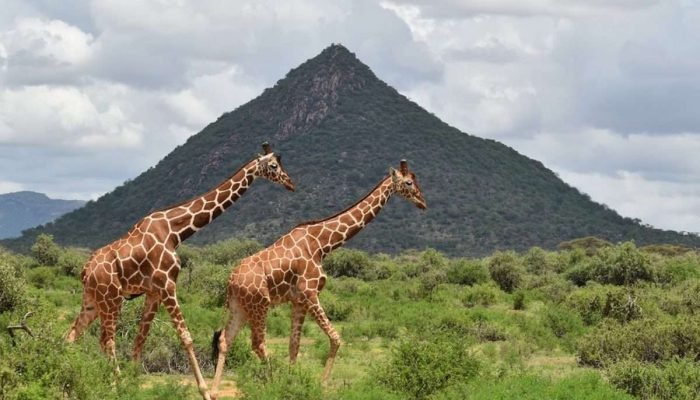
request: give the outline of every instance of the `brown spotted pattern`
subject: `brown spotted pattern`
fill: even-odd
[[[292,326],[289,347],[290,362],[294,363],[298,355],[301,330],[305,316],[309,314],[330,339],[330,350],[324,369],[323,380],[329,376],[340,342],[339,335],[332,325],[319,302],[318,295],[325,285],[326,277],[322,268],[322,260],[333,250],[339,247],[355,235],[374,218],[386,203],[392,194],[397,193],[408,199],[421,209],[426,209],[426,204],[413,173],[409,172],[406,162],[402,160],[400,172],[392,168],[390,176],[382,180],[371,192],[347,209],[325,220],[309,222],[296,227],[265,249],[245,259],[232,271],[229,281],[227,295],[227,306],[229,310],[229,318],[223,334],[219,336],[219,353],[214,381],[212,385],[212,394],[214,398],[222,375],[227,349],[238,333],[248,322],[251,326],[253,351],[262,359],[266,359],[268,355],[265,345],[266,315],[270,307],[287,302],[292,304]]]
[[[270,151],[268,145],[264,154],[249,162],[228,179],[212,190],[199,197],[167,209],[154,212],[141,220],[120,239],[95,251],[84,267],[81,276],[84,287],[81,310],[67,335],[67,341],[74,342],[92,321],[99,317],[101,321],[101,347],[116,364],[115,337],[116,324],[124,299],[146,294],[145,305],[133,351],[133,358],[139,359],[153,319],[161,303],[166,307],[187,354],[203,398],[209,398],[207,387],[192,348],[192,339],[181,312],[176,295],[176,283],[180,268],[180,262],[175,251],[179,244],[198,230],[209,223],[235,202],[249,187],[258,176],[283,185],[290,190],[294,190],[294,185],[280,163],[279,157]]]

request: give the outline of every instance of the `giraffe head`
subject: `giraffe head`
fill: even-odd
[[[273,182],[281,184],[287,189],[291,191],[295,191],[295,185],[281,164],[281,155],[273,153],[268,142],[264,142],[262,146],[263,150],[263,154],[259,155],[257,159],[258,165],[256,175],[267,179]]]
[[[419,208],[425,210],[427,205],[420,188],[417,182],[415,174],[408,170],[408,164],[406,160],[401,160],[399,170],[392,168],[390,168],[391,177],[395,192],[406,198]]]

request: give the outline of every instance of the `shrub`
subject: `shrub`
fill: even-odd
[[[563,307],[552,306],[548,308],[544,314],[544,323],[552,332],[557,338],[562,338],[571,334],[579,334],[583,329],[583,324],[581,318],[576,314]]]
[[[52,234],[39,234],[35,242],[31,247],[31,253],[38,263],[47,266],[55,266],[58,262],[61,252],[61,248],[54,242]]]
[[[700,278],[700,261],[696,253],[686,253],[686,254],[669,258],[662,258],[657,266],[657,272],[659,275],[659,281],[666,283],[678,283],[687,280]]]
[[[622,244],[614,247],[603,248],[592,260],[592,278],[599,282],[620,285],[627,285],[632,284],[638,281],[654,281],[654,272],[648,255],[642,252],[631,242],[626,242]]]
[[[53,288],[57,277],[56,274],[55,268],[50,267],[46,266],[41,266],[28,270],[26,273],[26,277],[29,283],[37,287],[42,289]]]
[[[467,347],[465,343],[457,338],[447,335],[441,336],[433,336],[430,341],[414,338],[402,340],[394,349],[388,363],[379,367],[376,373],[378,381],[393,391],[404,393],[409,399],[423,399],[450,385],[468,380],[477,375],[480,367],[479,362],[467,352]]]
[[[273,357],[266,363],[261,363],[256,359],[247,363],[244,368],[240,368],[243,379],[237,380],[243,393],[243,399],[266,400],[295,400],[299,399],[320,400],[324,398],[317,375],[305,369],[299,364],[291,366],[284,360]]]
[[[525,293],[522,291],[517,291],[513,296],[513,309],[516,310],[524,310],[525,308]]]
[[[606,323],[586,335],[579,341],[577,353],[581,364],[596,367],[605,367],[624,360],[635,360],[645,362],[661,362],[670,360],[675,357],[690,357],[700,361],[700,319],[693,317],[661,320],[655,319],[638,319],[624,325],[612,322]]]
[[[641,318],[642,314],[642,309],[637,302],[637,299],[633,291],[626,291],[619,290],[615,291],[610,291],[606,293],[605,303],[602,310],[602,315],[605,317],[613,318],[621,323],[625,323],[635,319]]]
[[[360,277],[370,266],[371,262],[369,256],[364,251],[341,248],[336,250],[324,259],[323,263],[323,267],[326,273],[331,276],[336,277],[344,276],[349,277]]]
[[[433,400],[482,400],[505,399],[532,400],[631,400],[632,398],[624,393],[612,387],[595,372],[586,371],[568,375],[560,379],[549,378],[530,374],[524,375],[507,376],[499,379],[480,379],[470,384],[460,384],[452,386],[432,397]]]
[[[540,247],[532,247],[523,257],[523,264],[528,273],[539,275],[546,274],[555,270],[555,261],[551,259],[548,253]]]
[[[12,310],[18,307],[23,302],[25,295],[25,282],[21,274],[8,264],[5,259],[0,259],[0,313]]]
[[[700,394],[700,367],[694,360],[685,358],[683,359],[676,359],[657,365],[631,360],[624,361],[614,364],[608,371],[609,380],[611,384],[639,398],[650,399],[671,399],[688,400],[697,399]]]
[[[257,242],[253,240],[244,240],[235,238],[204,246],[201,250],[201,254],[205,261],[229,267],[233,267],[242,259],[253,254],[262,249],[262,246]]]
[[[466,288],[462,292],[460,297],[464,305],[468,307],[472,307],[477,305],[486,306],[494,304],[501,294],[498,288],[492,283],[485,283]]]
[[[227,293],[228,282],[230,273],[230,268],[219,265],[205,263],[190,269],[191,273],[190,278],[191,279],[188,283],[188,289],[202,294],[203,298],[202,304],[211,307],[221,307],[225,304]]]
[[[420,290],[424,297],[425,296],[430,297],[438,286],[443,283],[447,282],[447,276],[445,271],[440,269],[436,269],[427,272],[423,274],[418,278],[420,283]]]
[[[511,251],[506,252],[496,252],[488,261],[489,272],[491,277],[503,291],[510,293],[514,290],[519,287],[523,279],[524,270],[516,254]]]
[[[593,280],[594,276],[593,270],[594,268],[593,263],[589,260],[585,260],[574,265],[565,272],[566,278],[578,286],[585,286],[588,281]]]
[[[341,321],[345,321],[349,317],[353,310],[353,306],[352,303],[340,300],[332,293],[326,291],[321,294],[320,301],[325,312],[330,320],[334,322]]]
[[[599,250],[613,246],[610,242],[600,238],[592,236],[588,236],[567,241],[563,242],[558,245],[558,249],[563,250],[583,250],[586,254],[590,256],[596,254]]]
[[[83,267],[87,261],[89,255],[85,251],[69,248],[61,252],[57,261],[57,265],[64,274],[70,276],[78,276],[82,270]]]
[[[487,267],[479,260],[472,260],[461,258],[451,262],[446,272],[447,282],[454,284],[465,285],[472,285],[484,283],[489,279],[489,273]]]

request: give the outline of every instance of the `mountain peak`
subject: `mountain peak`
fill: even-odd
[[[265,91],[262,96],[252,102],[256,102],[268,104],[268,118],[278,119],[278,128],[274,138],[278,140],[301,134],[319,125],[331,111],[335,109],[340,99],[362,90],[369,84],[380,82],[367,65],[363,64],[351,51],[339,44],[332,44],[316,56],[306,61],[292,70],[272,88]]]
[[[349,244],[371,251],[396,252],[406,249],[432,247],[453,255],[487,254],[496,249],[525,249],[531,246],[553,248],[566,239],[594,235],[614,242],[633,239],[639,244],[670,243],[699,246],[699,237],[646,228],[594,202],[568,185],[540,163],[523,156],[503,144],[463,133],[439,120],[376,77],[369,67],[342,45],[333,44],[294,69],[258,97],[216,120],[164,158],[158,165],[100,198],[46,226],[26,231],[21,238],[3,242],[9,246],[28,249],[40,232],[52,233],[60,244],[96,247],[112,241],[148,213],[207,191],[244,164],[265,140],[271,141],[276,151],[285,153],[285,166],[297,184],[298,192],[291,196],[276,185],[259,182],[227,212],[192,238],[192,242],[211,242],[234,236],[256,238],[266,244],[302,221],[324,218],[357,201],[403,157],[411,161],[431,209],[419,214],[409,202],[393,199],[379,217]]]

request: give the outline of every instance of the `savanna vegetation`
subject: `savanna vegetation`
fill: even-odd
[[[318,382],[329,341],[311,320],[305,323],[300,359],[292,368],[286,362],[290,315],[287,305],[272,310],[268,323],[268,342],[273,355],[269,363],[262,363],[250,352],[249,331],[243,330],[229,354],[225,379],[238,398],[259,399],[692,399],[700,398],[700,254],[687,248],[668,246],[638,247],[631,243],[591,245],[590,239],[571,242],[557,252],[534,248],[524,252],[501,251],[482,258],[449,258],[435,250],[407,251],[395,256],[338,249],[324,263],[330,281],[321,296],[322,303],[344,339],[332,377],[325,386]],[[57,246],[49,236],[42,236],[32,247],[31,257],[0,250],[0,399],[195,399],[199,396],[191,381],[187,360],[166,314],[162,310],[155,320],[140,364],[129,360],[143,299],[126,302],[120,321],[117,340],[121,375],[115,377],[113,367],[98,348],[99,324],[95,323],[77,343],[67,346],[62,338],[79,309],[81,285],[77,276],[88,253]],[[255,241],[230,240],[203,247],[183,246],[179,252],[184,265],[179,280],[179,296],[205,374],[211,378],[210,342],[212,332],[222,324],[226,279],[235,261],[261,248]],[[18,329],[11,336],[4,328],[18,323],[28,310],[34,313],[26,320],[33,337]]]

